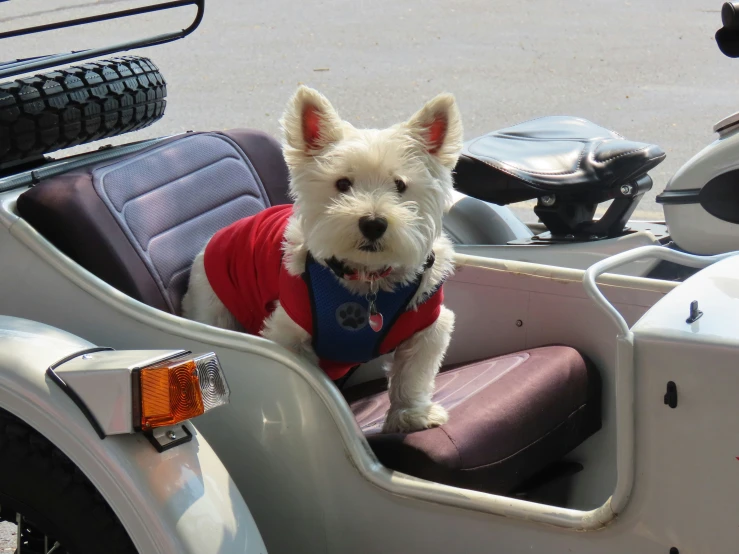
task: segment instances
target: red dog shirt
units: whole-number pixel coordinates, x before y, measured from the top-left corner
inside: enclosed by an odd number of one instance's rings
[[[216,233],[206,247],[204,261],[207,278],[217,296],[249,334],[259,334],[265,319],[272,313],[278,300],[292,320],[312,336],[314,349],[319,358],[319,364],[333,380],[343,377],[352,367],[393,350],[403,341],[432,324],[438,318],[443,300],[441,285],[414,309],[406,309],[418,288],[421,278],[390,293],[379,292],[377,301],[387,323],[377,334],[368,327],[364,310],[367,303],[364,297],[353,294],[340,284],[339,278],[332,270],[308,257],[304,274],[300,277],[290,275],[282,263],[284,232],[292,212],[292,205],[279,205],[240,220]]]

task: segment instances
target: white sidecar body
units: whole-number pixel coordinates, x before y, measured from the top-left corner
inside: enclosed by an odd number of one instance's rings
[[[443,472],[413,475],[415,461],[401,471],[380,461],[377,440],[349,392],[383,377],[380,363],[364,365],[340,388],[317,368],[265,339],[195,323],[111,285],[54,245],[65,243],[23,216],[18,207],[26,188],[15,188],[0,195],[1,313],[58,327],[91,343],[121,349],[183,349],[217,353],[231,390],[231,402],[192,421],[223,464],[250,509],[269,552],[421,552],[565,552],[584,553],[731,552],[739,538],[736,526],[739,463],[734,426],[739,414],[734,392],[739,385],[736,361],[739,350],[739,257],[716,262],[683,283],[603,273],[622,265],[661,256],[699,268],[717,260],[687,256],[656,246],[611,257],[588,271],[458,254],[458,270],[446,285],[446,304],[456,313],[457,325],[446,361],[448,372],[516,355],[523,360],[538,348],[564,344],[587,360],[598,376],[596,424],[563,454],[522,483],[498,493],[481,481],[467,487],[451,484]],[[534,396],[539,378],[532,369],[513,392],[519,395],[507,414],[489,415],[502,396],[480,407],[481,392],[472,386],[450,411],[451,422],[464,420],[464,408],[474,404],[481,418],[495,417],[495,425],[517,430],[522,416],[530,419],[548,441],[554,416],[546,395]],[[112,155],[101,170],[112,176],[119,167],[135,172],[139,156],[120,165]],[[496,430],[470,438],[470,443],[493,452]],[[144,146],[144,160],[167,152],[176,142]],[[0,389],[0,407],[12,411],[14,391]],[[487,390],[504,380],[503,372],[478,384]],[[496,479],[496,465],[506,466],[501,458],[486,468],[485,478]],[[563,373],[561,396],[571,395],[568,370]],[[75,445],[59,444],[73,458]],[[148,211],[149,221],[168,216]],[[578,429],[567,429],[561,437],[571,438]],[[421,460],[439,469],[440,460]],[[364,396],[364,400],[381,402],[381,396]]]

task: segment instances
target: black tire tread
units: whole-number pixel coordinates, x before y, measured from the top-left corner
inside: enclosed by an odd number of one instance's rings
[[[123,56],[74,66],[12,81],[0,83],[0,166],[7,166],[38,158],[43,154],[141,129],[150,125],[162,117],[166,107],[166,82],[155,64],[147,58],[138,56]]]
[[[30,507],[59,529],[63,529],[68,541],[63,543],[64,550],[81,554],[93,554],[103,552],[107,554],[136,554],[136,550],[127,533],[111,509],[92,484],[70,459],[47,439],[18,418],[7,412],[0,410],[0,495]],[[8,505],[2,505],[3,515],[7,515]],[[59,533],[58,539],[63,542],[63,536]]]

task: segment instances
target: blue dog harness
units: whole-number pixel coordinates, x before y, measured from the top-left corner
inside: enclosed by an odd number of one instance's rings
[[[375,305],[385,322],[379,332],[374,331],[369,324],[370,311],[367,299],[363,296],[354,294],[341,285],[333,271],[329,268],[320,264],[311,258],[307,261],[305,277],[309,291],[313,321],[313,349],[319,357],[335,361],[353,364],[364,363],[379,356],[382,342],[390,331],[400,315],[404,312],[420,286],[421,276],[409,284],[397,287],[391,292],[381,290],[376,293]]]

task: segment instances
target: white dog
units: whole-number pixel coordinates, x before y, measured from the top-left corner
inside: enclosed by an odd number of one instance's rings
[[[387,352],[395,352],[388,369],[390,404],[383,431],[406,432],[442,425],[449,419],[445,409],[431,401],[436,376],[449,343],[455,315],[442,305],[442,282],[453,272],[453,248],[442,230],[442,216],[452,197],[452,174],[462,147],[462,123],[453,95],[438,95],[407,121],[383,130],[358,129],[341,119],[327,99],[315,90],[301,86],[292,98],[281,121],[285,136],[284,154],[291,175],[290,190],[295,206],[277,206],[238,222],[216,234],[194,261],[187,295],[183,300],[184,317],[220,327],[258,333],[319,364],[334,379],[346,374],[350,368]]]

